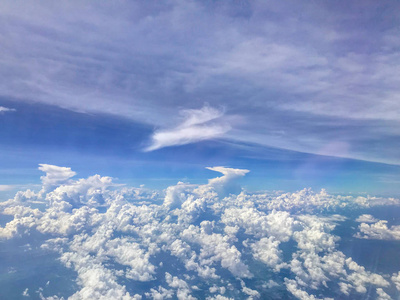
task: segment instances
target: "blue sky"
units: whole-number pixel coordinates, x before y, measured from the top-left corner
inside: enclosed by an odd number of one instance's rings
[[[350,2],[346,1],[300,3],[296,1],[275,2],[263,1],[207,1],[125,2],[43,2],[40,6],[33,2],[5,1],[0,4],[0,125],[0,183],[5,190],[39,183],[38,163],[45,163],[70,167],[83,177],[96,173],[116,177],[123,183],[163,188],[180,181],[203,183],[213,175],[206,167],[219,165],[250,170],[242,185],[251,190],[297,190],[305,187],[326,188],[330,191],[398,195],[400,178],[400,121],[399,32],[398,3],[387,1]]]

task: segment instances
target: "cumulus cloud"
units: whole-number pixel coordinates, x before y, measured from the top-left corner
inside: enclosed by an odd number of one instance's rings
[[[41,177],[42,182],[44,191],[48,191],[51,187],[55,187],[59,185],[68,181],[68,179],[76,175],[76,173],[69,168],[65,167],[61,167],[53,165],[45,164],[39,164],[39,168],[38,169],[46,173],[46,175]]]
[[[179,112],[183,117],[183,121],[178,125],[172,128],[155,131],[152,137],[152,144],[145,149],[145,151],[153,151],[161,148],[180,145],[188,144],[196,142],[220,137],[228,131],[229,131],[231,127],[223,118],[224,113],[223,110],[219,110],[206,105],[200,109],[183,110]]]
[[[400,291],[400,271],[396,274],[397,273],[393,274],[393,276],[391,278],[392,281],[395,285],[398,291]]]
[[[365,223],[374,223],[380,221],[371,215],[367,214],[364,214],[360,216],[356,219],[356,222]]]
[[[392,226],[388,227],[386,220],[379,220],[375,223],[371,224],[361,223],[359,226],[359,232],[355,236],[359,238],[367,239],[390,240],[400,240],[400,225]]]
[[[391,297],[387,294],[387,292],[386,294],[382,288],[377,288],[376,291],[378,297],[376,298],[379,300],[390,300],[393,298]]]
[[[289,292],[291,293],[297,298],[301,300],[314,300],[319,299],[312,295],[308,294],[307,292],[298,288],[298,285],[296,281],[294,280],[289,279],[285,279],[285,284]]]
[[[215,178],[209,180],[209,186],[213,187],[217,191],[221,193],[236,193],[240,191],[240,186],[236,184],[236,180],[246,175],[250,171],[245,169],[238,169],[228,168],[220,166],[215,167],[207,167],[207,169],[214,171],[219,172],[223,174],[223,176]]]
[[[40,245],[35,250],[55,254],[64,267],[72,270],[76,285],[70,299],[139,299],[143,298],[166,299],[170,298],[187,299],[233,299],[249,297],[255,299],[267,297],[277,289],[286,299],[291,295],[300,299],[316,299],[324,295],[327,288],[332,288],[333,293],[350,298],[358,294],[366,294],[368,290],[375,290],[375,296],[384,299],[391,295],[389,274],[374,273],[338,250],[339,236],[334,234],[336,226],[347,218],[331,211],[362,208],[368,211],[371,202],[368,197],[357,202],[354,197],[329,195],[326,191],[315,193],[308,189],[293,193],[249,193],[243,190],[238,194],[231,193],[222,199],[217,190],[231,181],[244,176],[249,170],[215,167],[210,169],[225,174],[201,185],[180,183],[159,193],[114,186],[112,178],[96,175],[81,179],[71,179],[76,174],[69,168],[46,165],[40,165],[41,169],[47,173],[42,179],[42,192],[21,191],[12,199],[0,206],[1,214],[13,217],[0,230],[0,238],[4,244],[20,239]],[[381,227],[387,223],[380,221],[367,226],[362,232],[365,236],[384,236]],[[36,209],[30,199],[43,200],[46,205]],[[391,282],[397,286],[400,276],[396,273],[391,275]],[[397,227],[384,227],[393,237]],[[38,290],[32,286],[27,286],[26,291]],[[363,220],[372,219],[364,214]],[[298,209],[302,204],[306,210]],[[390,202],[380,201],[381,205]],[[30,246],[26,251],[33,251]]]
[[[251,247],[253,251],[255,259],[257,259],[261,261],[270,267],[278,271],[280,270],[282,261],[282,251],[278,249],[280,242],[274,239],[276,238],[272,236],[268,238],[262,238],[258,241],[254,243]]]

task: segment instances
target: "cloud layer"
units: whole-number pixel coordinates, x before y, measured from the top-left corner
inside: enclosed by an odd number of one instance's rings
[[[399,164],[398,146],[399,106],[398,96],[400,84],[397,72],[400,61],[398,50],[398,3],[366,2],[361,6],[345,5],[341,2],[300,4],[295,1],[280,3],[273,1],[260,1],[233,3],[190,1],[181,2],[172,0],[161,3],[154,1],[139,2],[135,1],[97,4],[74,1],[57,4],[47,1],[40,5],[32,1],[25,2],[22,9],[18,2],[4,1],[0,8],[0,17],[4,24],[1,31],[0,95],[11,101],[28,102],[35,101],[81,112],[111,114],[149,125],[157,129],[148,150],[224,136],[235,142],[247,142],[305,152]],[[211,107],[226,107],[226,116],[241,115],[244,121],[227,133],[230,123],[207,124],[204,120],[197,124],[175,122],[179,111],[200,112],[204,102],[209,102]]]
[[[179,183],[160,193],[142,188],[130,188],[113,185],[111,178],[97,175],[75,180],[70,178],[76,174],[69,168],[42,164],[39,168],[47,174],[42,177],[43,188],[37,193],[29,190],[18,192],[14,198],[0,204],[1,214],[13,217],[0,230],[0,237],[4,243],[21,240],[26,244],[24,255],[37,251],[56,255],[64,267],[74,271],[77,288],[70,294],[51,295],[47,286],[35,287],[33,283],[19,291],[20,295],[36,293],[48,299],[167,299],[174,297],[181,299],[233,299],[242,298],[259,299],[277,295],[286,299],[291,295],[299,299],[335,298],[352,299],[366,295],[367,291],[375,297],[390,297],[398,284],[398,274],[380,273],[362,265],[337,248],[342,238],[334,233],[335,229],[349,219],[344,212],[366,211],[371,207],[400,207],[400,200],[371,197],[333,196],[323,191],[316,193],[307,189],[294,193],[251,193],[227,188],[235,181],[249,171],[218,166],[208,169],[224,174],[203,185]],[[386,228],[384,220],[370,226],[363,222],[359,229],[364,238],[382,239],[383,229],[393,235],[397,227]],[[373,216],[364,214],[358,217],[357,221],[373,221]],[[36,251],[29,243],[38,243]]]

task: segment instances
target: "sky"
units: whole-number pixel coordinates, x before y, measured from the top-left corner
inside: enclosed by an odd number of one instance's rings
[[[367,192],[377,194],[399,194],[400,133],[399,68],[399,4],[392,1],[336,1],[332,2],[264,1],[120,1],[95,3],[91,1],[46,1],[39,5],[30,1],[3,1],[0,5],[0,63],[1,181],[6,185],[38,184],[36,166],[41,163],[71,166],[82,175],[97,173],[112,175],[127,183],[163,188],[178,180],[206,181],[210,173],[204,168],[219,165],[230,167],[251,169],[245,186],[250,189],[295,190],[303,187],[326,188],[334,192]]]
[[[81,300],[124,300],[167,299],[190,300],[276,299],[323,300],[400,299],[400,55],[400,1],[244,1],[34,1],[0,1],[0,299]]]

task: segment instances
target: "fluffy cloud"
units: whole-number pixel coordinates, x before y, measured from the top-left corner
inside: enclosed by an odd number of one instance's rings
[[[77,174],[70,169],[72,168],[61,167],[52,165],[44,164],[40,164],[39,170],[40,170],[46,173],[46,175],[45,176],[41,176],[41,178],[43,185],[43,192],[46,192],[53,187],[56,187],[63,183],[67,183],[68,179],[76,175]]]
[[[249,170],[243,169],[235,169],[218,166],[216,167],[208,167],[207,169],[214,171],[219,172],[223,174],[223,176],[215,178],[209,180],[209,185],[218,192],[223,195],[226,195],[230,193],[236,193],[240,192],[240,186],[237,185],[235,180],[242,177],[249,172]]]
[[[359,232],[355,236],[359,238],[368,239],[392,240],[400,240],[400,225],[388,227],[386,220],[380,220],[375,223],[368,225],[370,224],[363,223],[359,225]]]
[[[176,294],[178,299],[181,300],[187,300],[185,299],[191,300],[195,300],[196,298],[190,295],[191,291],[188,284],[183,280],[179,278],[168,273],[166,273],[165,278],[168,285],[173,288],[177,290]]]
[[[295,280],[285,280],[289,291],[294,295],[300,299],[315,299],[314,295],[309,295],[304,289],[305,286],[315,290],[328,286],[328,282],[336,281],[340,288],[341,293],[349,296],[353,289],[358,293],[367,293],[367,286],[387,287],[391,284],[380,275],[365,270],[365,268],[359,265],[350,257],[347,258],[342,252],[337,250],[335,243],[339,241],[339,237],[332,235],[331,231],[335,228],[335,224],[325,218],[320,218],[313,216],[301,216],[303,230],[294,232],[294,237],[298,242],[298,246],[299,250],[293,254],[293,258],[290,264],[291,271],[296,275]]]
[[[297,284],[295,280],[285,279],[285,284],[289,292],[291,293],[297,298],[301,300],[316,300],[317,298],[313,295],[308,294],[306,291],[299,289]]]
[[[376,291],[378,297],[376,298],[379,300],[390,300],[393,298],[388,295],[388,294],[384,292],[382,288],[377,288]]]
[[[2,214],[14,218],[0,228],[0,238],[5,243],[20,239],[39,243],[39,249],[45,253],[55,253],[64,267],[74,271],[77,286],[69,299],[138,299],[142,298],[165,299],[176,297],[180,299],[231,299],[249,297],[253,299],[265,297],[284,286],[287,298],[290,294],[300,299],[318,299],[327,288],[335,287],[336,295],[350,298],[358,294],[365,294],[370,287],[375,288],[375,296],[384,299],[390,294],[388,274],[380,274],[372,272],[337,249],[341,238],[333,233],[335,228],[347,218],[331,212],[346,209],[368,208],[379,203],[392,205],[394,201],[381,198],[365,197],[359,201],[355,197],[329,195],[324,191],[317,193],[307,190],[291,193],[248,193],[244,191],[227,189],[230,184],[246,174],[248,170],[215,167],[209,169],[223,173],[222,177],[211,179],[205,185],[195,185],[180,183],[161,192],[117,186],[112,183],[112,178],[96,175],[83,179],[71,180],[75,173],[69,168],[41,165],[40,169],[47,173],[42,178],[43,186],[40,192],[21,191],[12,199],[3,203],[0,207]],[[396,226],[388,227],[384,221],[370,224],[360,223],[360,231],[364,237],[385,236],[390,232],[391,237],[395,236]],[[359,221],[371,220],[370,214],[360,216]],[[392,274],[393,285],[398,285],[398,274]],[[221,189],[225,191],[225,197],[221,198]],[[36,290],[34,286],[28,286],[29,291]],[[40,209],[32,206],[41,204]]]
[[[254,254],[254,258],[264,263],[278,272],[282,266],[282,251],[278,249],[280,242],[276,240],[272,235],[271,237],[267,238],[262,238],[258,241],[251,245]]]
[[[380,221],[371,215],[367,214],[364,214],[360,216],[356,219],[356,222],[365,223],[374,223]]]
[[[252,275],[245,264],[241,260],[241,254],[236,247],[229,242],[229,238],[220,234],[212,233],[204,229],[205,228],[209,227],[207,223],[202,223],[201,229],[190,224],[189,228],[182,232],[182,236],[187,242],[191,241],[200,245],[202,250],[199,257],[200,265],[209,265],[216,261],[220,262],[221,266],[228,269],[234,276],[247,278],[252,277]]]
[[[393,274],[393,277],[392,275],[391,279],[395,285],[398,291],[400,291],[400,271],[396,274],[397,273]]]

